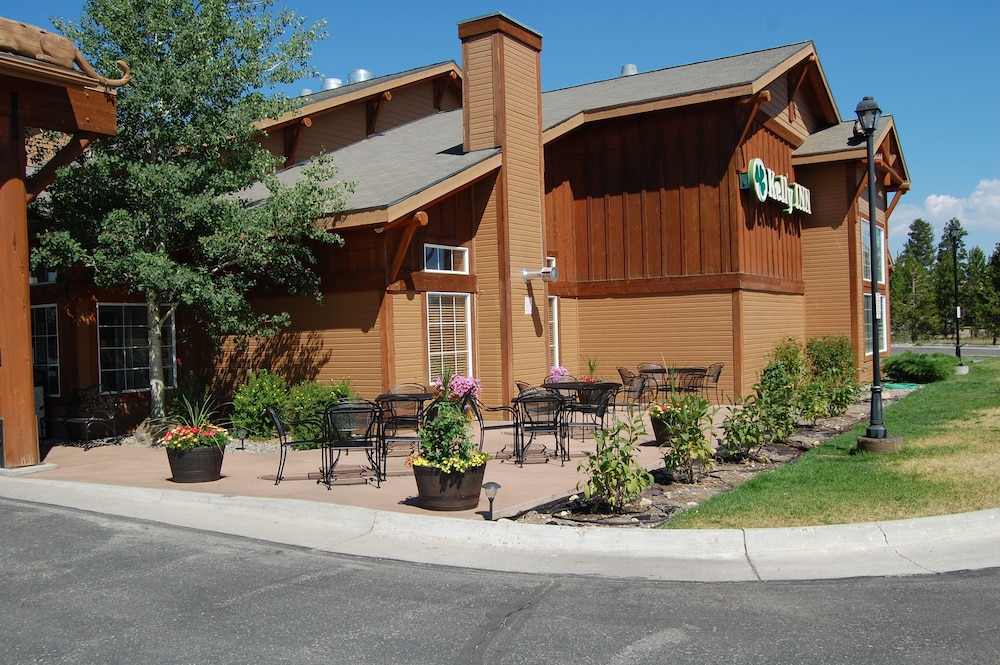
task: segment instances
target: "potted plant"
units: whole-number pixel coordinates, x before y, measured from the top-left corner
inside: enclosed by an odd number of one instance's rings
[[[193,402],[182,396],[180,402],[186,413],[178,418],[183,423],[168,430],[160,441],[166,451],[172,475],[171,481],[184,483],[216,481],[221,477],[221,469],[225,449],[229,442],[229,435],[227,430],[212,423],[213,411],[211,398]]]
[[[648,412],[653,429],[664,460],[665,467],[673,472],[681,471],[683,475],[680,480],[691,483],[695,482],[695,464],[699,463],[706,469],[712,468],[714,452],[709,440],[712,432],[712,417],[709,411],[710,405],[702,396],[692,393],[684,394],[670,393],[666,404],[653,404]]]
[[[469,422],[457,400],[441,399],[436,405],[436,414],[419,431],[420,441],[418,453],[407,457],[407,464],[413,468],[420,505],[426,509],[451,511],[475,509],[478,505],[489,454],[478,450],[469,436]],[[449,381],[444,381],[444,395],[450,395]]]

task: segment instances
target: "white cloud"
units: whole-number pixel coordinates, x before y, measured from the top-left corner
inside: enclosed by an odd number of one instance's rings
[[[966,240],[968,246],[979,246],[989,256],[1000,239],[1000,179],[984,179],[979,182],[969,197],[961,198],[946,194],[933,194],[926,197],[922,205],[900,202],[890,220],[890,247],[895,255],[905,244],[910,223],[919,217],[931,223],[935,231],[935,239],[939,239],[946,223],[953,218],[958,218],[968,233]]]

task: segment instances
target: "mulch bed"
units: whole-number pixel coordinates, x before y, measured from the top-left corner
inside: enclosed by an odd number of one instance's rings
[[[801,423],[787,444],[765,445],[762,450],[765,461],[730,462],[718,461],[710,471],[698,473],[695,483],[678,482],[663,468],[652,470],[654,482],[625,513],[595,512],[593,506],[584,501],[581,493],[539,506],[514,517],[514,521],[523,523],[582,526],[657,528],[681,511],[694,506],[717,494],[731,490],[760,472],[774,469],[794,461],[808,450],[868,419],[870,412],[870,393],[851,406],[843,416],[819,420],[815,423]],[[888,405],[912,391],[907,389],[883,390],[883,403]]]

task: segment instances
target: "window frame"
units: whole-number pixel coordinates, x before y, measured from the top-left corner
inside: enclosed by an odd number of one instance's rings
[[[432,273],[457,274],[461,274],[466,275],[470,274],[469,257],[469,251],[467,247],[445,245],[434,243],[424,243],[424,271]],[[428,267],[428,251],[450,252],[453,258],[460,255],[462,268],[458,270],[454,269],[434,268]],[[452,266],[455,263],[453,259]]]
[[[143,303],[120,303],[98,302],[97,310],[98,381],[103,391],[116,391],[120,388],[122,393],[133,393],[150,391],[148,341],[147,305]],[[177,382],[176,324],[172,315],[164,321],[161,342],[161,361],[163,368],[165,388],[176,388]],[[120,325],[102,323],[102,310],[119,307],[122,313]],[[104,346],[103,330],[114,328],[121,332],[121,346]],[[126,324],[125,308],[132,310],[141,309],[142,326]],[[105,356],[111,353],[120,353],[121,365],[111,368],[105,366]],[[141,327],[146,334],[137,337],[142,340],[142,344],[136,343],[136,336],[131,337],[133,344],[126,344],[130,338],[128,332]],[[145,364],[137,364],[134,359],[136,352],[145,352],[146,360]],[[145,370],[146,383],[142,386],[134,381],[135,376]],[[113,385],[105,380],[106,374],[114,372],[116,379]],[[161,313],[165,315],[169,312],[169,307],[161,307]],[[131,353],[133,361],[129,364],[128,357]]]
[[[862,217],[862,236],[861,240],[862,254],[862,279],[870,283],[872,279],[873,253],[870,247],[870,220]],[[886,276],[885,235],[885,229],[876,223],[876,245],[875,252],[878,258],[878,283],[884,285]]]
[[[59,326],[58,305],[54,303],[31,305],[32,368],[34,372],[43,367],[46,379],[44,385],[46,397],[61,397],[61,374],[60,359],[61,351],[59,341]],[[48,331],[48,319],[46,315],[46,330],[44,334],[36,333],[35,311],[45,310],[54,312],[55,331]],[[54,362],[46,351],[44,364],[37,363],[37,341],[43,338],[46,340],[46,349],[48,349],[48,339],[54,339],[56,352]],[[51,390],[50,375],[51,368],[55,368],[55,391]]]
[[[449,368],[451,372],[465,376],[472,376],[473,363],[472,352],[472,299],[471,294],[463,292],[455,292],[435,291],[426,293],[425,304],[425,328],[427,336],[427,343],[428,375],[431,380],[438,377],[442,377],[443,372],[448,366],[445,361],[446,357],[456,358],[460,355],[464,356],[463,362],[465,366],[461,371],[456,365]],[[462,321],[443,322],[434,323],[432,309],[434,305],[433,300],[439,298],[452,298],[461,300],[464,320],[464,349],[457,346],[454,350],[446,351],[433,351],[433,345],[436,338],[443,342],[444,336],[440,333],[446,326],[450,326],[454,331],[463,325]],[[433,326],[438,326],[439,334],[435,336]],[[455,334],[454,338],[457,342],[459,336]],[[435,370],[435,359],[439,360]],[[455,307],[453,311],[458,312],[459,308]],[[444,310],[439,306],[439,313]]]
[[[872,351],[871,343],[872,335],[872,325],[870,313],[872,293],[865,293],[863,296],[864,315],[865,356],[872,356]],[[879,324],[880,332],[880,348],[879,353],[882,354],[888,351],[888,327],[885,318],[887,310],[887,297],[882,293],[878,294],[880,310]]]

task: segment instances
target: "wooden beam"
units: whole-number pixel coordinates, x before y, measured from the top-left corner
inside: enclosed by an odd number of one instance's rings
[[[375,135],[377,121],[386,101],[389,101],[393,98],[391,92],[387,91],[373,100],[369,100],[366,104],[366,114],[367,118],[366,127],[367,136]]]
[[[42,168],[27,179],[26,195],[28,204],[32,203],[43,190],[56,179],[58,169],[68,165],[81,155],[96,135],[85,132],[73,135],[69,142],[60,149]]]
[[[796,117],[795,110],[795,96],[806,79],[810,65],[818,61],[818,57],[814,54],[809,56],[803,61],[801,71],[797,80],[792,88],[789,97],[789,121],[794,121]]]
[[[18,112],[21,126],[55,130],[70,134],[85,132],[101,136],[113,136],[117,133],[116,114],[116,96],[111,93],[88,89],[63,88],[0,75],[0,115],[8,116],[11,112],[11,93],[19,97]]]
[[[312,126],[312,119],[308,117],[304,117],[300,121],[288,126],[284,127],[283,131],[284,139],[284,152],[285,158],[284,167],[287,168],[296,163],[296,152],[304,130]]]
[[[428,223],[428,216],[426,212],[422,211],[417,211],[411,217],[400,224],[395,224],[388,226],[382,228],[383,233],[391,226],[404,225],[403,233],[398,246],[397,246],[394,258],[387,277],[387,283],[391,284],[397,281],[399,271],[407,253],[414,234],[418,226],[426,226]]]
[[[771,92],[766,90],[751,96],[740,100],[740,104],[745,105],[753,105],[744,123],[744,127],[737,143],[739,151],[740,164],[737,165],[739,169],[745,168],[745,156],[744,158],[742,147],[748,135],[753,122],[762,103],[770,101],[771,97]]]
[[[886,225],[888,228],[888,221],[894,209],[905,192],[909,191],[910,187],[909,183],[903,183],[895,192],[891,203],[888,207],[885,214]]]

